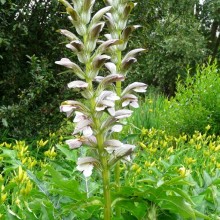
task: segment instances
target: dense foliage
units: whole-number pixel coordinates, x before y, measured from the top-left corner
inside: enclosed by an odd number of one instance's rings
[[[59,95],[66,92],[65,83],[65,79],[62,74],[58,74],[61,70],[55,66],[54,61],[62,57],[63,53],[61,49],[64,44],[58,44],[60,36],[56,31],[60,28],[65,28],[67,25],[65,19],[61,19],[63,16],[63,10],[56,0],[50,1],[33,1],[29,0],[13,1],[2,0],[0,3],[0,11],[1,15],[0,22],[1,33],[0,34],[0,66],[1,70],[0,83],[0,117],[4,119],[1,123],[1,130],[8,129],[8,136],[21,137],[33,136],[39,133],[46,133],[50,130],[56,129],[56,127],[63,119],[57,115],[60,100]],[[205,0],[202,5],[198,0],[190,1],[189,0],[179,1],[139,0],[137,5],[132,13],[131,23],[140,23],[142,26],[133,36],[131,47],[141,46],[147,49],[146,53],[140,57],[138,67],[133,70],[130,76],[134,80],[143,81],[151,85],[157,86],[169,96],[174,94],[177,75],[180,75],[183,80],[186,76],[186,70],[187,64],[194,71],[198,63],[203,63],[211,54],[213,62],[216,57],[219,61],[219,44],[220,40],[219,29],[220,23],[219,0]],[[31,57],[38,60],[38,70],[35,65],[29,64],[34,61]],[[98,1],[97,8],[103,6],[103,1]],[[41,120],[42,115],[51,120]],[[23,130],[24,125],[28,127],[29,132]],[[37,128],[33,121],[37,121]],[[27,105],[23,105],[24,101]],[[42,78],[39,82],[39,77]]]
[[[122,132],[113,137],[136,146],[132,156],[115,165],[111,172],[110,196],[112,200],[111,210],[116,220],[156,220],[170,220],[201,219],[218,220],[220,216],[220,193],[219,189],[220,179],[220,120],[220,97],[219,48],[220,6],[218,0],[205,0],[202,5],[198,0],[191,0],[178,1],[140,0],[132,13],[131,23],[141,23],[142,27],[133,36],[133,40],[129,49],[144,46],[148,51],[140,59],[140,64],[130,75],[130,80],[138,79],[157,87],[149,91],[146,97],[138,97],[142,102],[139,108],[135,110],[132,117],[123,122],[125,126]],[[80,139],[78,135],[69,136],[76,127],[58,113],[61,100],[68,99],[78,99],[79,93],[69,94],[64,85],[75,77],[66,72],[58,74],[61,70],[53,63],[65,55],[60,51],[66,41],[57,34],[58,27],[66,28],[62,11],[56,0],[52,1],[25,0],[17,1],[0,0],[0,65],[1,69],[0,84],[0,117],[1,121],[0,148],[0,220],[25,219],[65,220],[74,219],[104,219],[105,198],[103,199],[102,167],[88,177],[84,176],[77,170],[78,158],[94,151],[94,144],[90,147],[73,150],[67,140],[75,137],[81,145],[85,139]],[[112,161],[118,160],[117,151],[113,150],[111,156]],[[103,1],[99,1],[95,9],[105,6]],[[209,59],[208,64],[196,65]],[[100,158],[107,156],[103,149]],[[71,56],[72,62],[77,57]],[[96,132],[100,130],[97,125]]]
[[[151,220],[180,219],[217,219],[220,214],[219,188],[220,168],[219,159],[220,141],[219,136],[208,134],[210,127],[206,127],[205,133],[196,132],[192,135],[185,135],[173,136],[164,131],[153,129],[142,129],[139,133],[137,141],[139,145],[133,158],[133,166],[129,163],[122,163],[120,167],[126,173],[121,178],[121,190],[116,193],[112,184],[112,191],[113,201],[112,206],[121,208],[123,219],[147,219]],[[1,169],[0,182],[1,196],[0,219],[69,219],[102,219],[103,203],[102,192],[99,175],[93,175],[88,182],[89,198],[86,197],[86,188],[85,181],[75,168],[79,151],[72,151],[63,141],[63,137],[52,133],[48,139],[35,141],[28,144],[23,141],[17,141],[12,143],[4,142],[0,144]]]
[[[204,132],[207,125],[211,125],[211,132],[216,134],[220,134],[220,86],[220,73],[215,62],[211,65],[203,66],[197,68],[196,73],[193,77],[188,74],[185,82],[179,81],[177,83],[177,91],[175,95],[172,99],[165,101],[163,108],[160,112],[161,124],[164,129],[174,134],[180,134],[184,132],[188,134],[192,134],[196,131]]]

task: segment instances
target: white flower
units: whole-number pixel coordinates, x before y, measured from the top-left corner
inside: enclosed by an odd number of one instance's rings
[[[143,93],[146,92],[147,86],[145,83],[137,82],[135,82],[129,85],[123,90],[122,95],[123,96],[127,94],[132,91]]]
[[[88,83],[87,83],[83,81],[77,80],[79,81],[73,81],[69,83],[68,84],[68,88],[87,88],[88,87]]]
[[[113,140],[109,140],[105,141],[104,145],[107,152],[111,154],[112,153],[118,148],[122,146],[123,145],[120,141],[112,139]]]
[[[126,109],[121,109],[123,110],[118,110],[115,112],[115,116],[113,116],[117,119],[121,119],[130,117],[133,111]]]
[[[93,132],[90,126],[91,124],[91,120],[90,120],[86,118],[82,120],[77,123],[74,131],[73,134],[74,135],[80,132],[82,132],[83,136],[87,137],[92,136]]]
[[[65,141],[65,142],[70,148],[71,149],[75,149],[81,147],[83,143],[84,144],[90,146],[95,146],[97,143],[96,137],[95,136],[91,136],[87,137],[82,136],[80,137],[79,137],[75,139],[70,139]]]
[[[76,108],[74,106],[70,105],[61,105],[60,108],[60,112],[65,112],[67,116],[68,118]]]
[[[91,157],[85,157],[83,158],[78,158],[77,165],[76,169],[82,172],[83,172],[83,174],[86,178],[90,176],[91,176],[93,168],[95,163],[97,163],[97,160]]]
[[[113,132],[121,132],[123,127],[123,126],[119,124],[117,124],[115,125],[111,128],[112,133]]]
[[[103,92],[99,95],[100,96],[96,98],[96,111],[102,111],[106,109],[107,107],[108,109],[108,111],[110,115],[114,115],[115,111],[114,109],[115,105],[115,101],[120,99],[114,92],[110,91],[101,91]]]
[[[126,95],[122,97],[122,107],[128,106],[129,105],[135,108],[138,108],[139,107],[138,103],[138,99],[135,95],[131,94],[126,94]]]
[[[112,73],[110,74],[116,74],[117,73],[117,69],[115,64],[111,62],[107,62],[109,63],[105,63],[106,68]]]
[[[83,142],[79,139],[81,138],[76,138],[78,139],[72,139],[65,141],[67,145],[70,145],[68,146],[72,149],[75,149],[81,147],[82,143]]]
[[[73,121],[74,122],[76,123],[81,121],[87,118],[83,113],[76,111],[75,112],[75,117]]]
[[[118,157],[122,157],[130,155],[135,148],[135,145],[125,144],[123,144],[123,145],[115,150],[115,156]]]
[[[54,62],[56,63],[56,64],[64,66],[68,68],[73,68],[74,64],[74,63],[67,58],[63,58],[59,61]]]
[[[54,62],[59,65],[61,65],[73,70],[76,75],[81,79],[85,79],[85,74],[82,70],[77,64],[72,62],[72,61],[67,58],[63,58],[59,61]]]
[[[112,153],[110,157],[109,162],[108,162],[110,166],[114,165],[118,160],[122,159],[126,160],[130,158],[127,157],[132,153],[135,148],[135,146],[133,145],[127,144],[123,144],[119,147],[116,147]]]

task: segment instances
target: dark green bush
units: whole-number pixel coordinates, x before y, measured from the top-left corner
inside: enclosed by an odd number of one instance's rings
[[[64,81],[63,76],[53,72],[53,70],[49,63],[47,59],[43,58],[39,58],[34,55],[32,57],[28,57],[29,61],[29,72],[32,76],[32,80],[27,84],[26,89],[21,89],[17,97],[18,101],[8,105],[7,103],[0,106],[0,130],[4,131],[5,129],[4,135],[15,138],[19,139],[24,138],[29,138],[37,136],[46,136],[51,132],[59,128],[64,116],[59,113],[59,106],[61,102],[60,95],[64,96],[67,95]],[[53,95],[56,93],[58,95]],[[63,85],[61,86],[61,82]]]
[[[220,132],[220,72],[215,62],[214,64],[203,65],[202,67],[198,67],[194,76],[188,75],[185,82],[183,84],[179,79],[177,82],[177,91],[175,97],[166,102],[163,110],[160,115],[161,121],[161,126],[172,133],[179,134],[183,132],[190,134],[193,134],[195,130],[203,132],[206,126],[210,124],[211,128],[210,131],[219,134]]]

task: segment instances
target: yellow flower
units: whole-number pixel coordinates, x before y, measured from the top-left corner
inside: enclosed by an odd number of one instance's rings
[[[48,140],[44,141],[42,139],[39,141],[37,141],[37,146],[40,147],[44,147],[48,142]]]
[[[190,174],[190,171],[188,170],[183,166],[184,167],[180,167],[178,171],[181,177],[185,177]]]
[[[55,152],[55,148],[53,147],[47,151],[44,152],[44,155],[52,159],[55,157],[56,157],[57,153]]]
[[[141,135],[147,135],[148,133],[148,129],[142,128],[141,133]]]
[[[19,183],[21,183],[25,181],[27,178],[28,180],[27,173],[24,171],[23,170],[21,166],[19,166],[18,169],[18,174],[15,178],[15,181]]]
[[[148,102],[150,104],[154,103],[153,102],[152,99],[149,99]]]
[[[157,150],[157,148],[152,148],[152,147],[148,150],[152,153],[155,153]]]
[[[16,197],[15,204],[19,206],[20,204],[20,200],[21,199],[17,198]]]
[[[136,173],[140,173],[142,169],[140,166],[136,171]]]
[[[1,173],[0,176],[0,182],[3,182],[4,180],[3,176],[2,175]]]
[[[167,149],[168,154],[169,153],[173,153],[174,149],[173,151],[173,147],[171,147]]]
[[[4,146],[6,142],[4,142],[0,144],[0,147],[3,147]]]
[[[211,142],[209,145],[210,150],[214,150],[215,149],[215,145]]]
[[[190,139],[189,144],[192,144],[190,145],[194,144],[194,139]]]
[[[208,124],[205,128],[207,131],[210,130],[211,126],[209,125]]]
[[[9,144],[5,142],[3,143],[5,143],[5,147],[10,149],[12,146],[11,142],[10,144]]]
[[[196,150],[200,150],[201,148],[201,146],[202,145],[198,144],[195,146]]]
[[[139,142],[139,144],[144,150],[146,147],[146,146],[143,142]]]
[[[188,165],[193,163],[196,162],[196,159],[194,159],[191,157],[187,158],[185,158],[185,161]]]
[[[220,150],[220,144],[213,150],[216,152]]]
[[[1,202],[4,203],[7,198],[7,192],[3,194],[1,194]]]
[[[134,171],[139,169],[139,165],[135,164],[134,163],[131,167],[131,170],[135,170]]]
[[[153,167],[155,165],[155,161],[151,163],[147,161],[145,163],[145,167]]]

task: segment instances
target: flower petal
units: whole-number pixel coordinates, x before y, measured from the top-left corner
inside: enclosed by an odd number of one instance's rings
[[[85,79],[85,74],[79,66],[71,61],[67,58],[63,58],[59,61],[54,62],[59,65],[65,66],[66,67],[72,69],[77,76],[82,79]]]
[[[140,48],[132,50],[125,55],[122,61],[122,63],[126,61],[125,60],[129,59],[127,58],[135,57],[136,54],[140,52],[146,51],[146,49]]]
[[[93,132],[90,126],[86,126],[83,130],[83,134],[85,137],[89,137],[92,136]]]
[[[71,40],[78,40],[78,37],[76,35],[69,31],[64,29],[60,29],[59,32],[70,39]]]
[[[126,109],[121,109],[123,110],[118,110],[115,112],[115,116],[113,116],[117,119],[121,119],[130,117],[133,111]]]
[[[121,132],[123,127],[122,125],[118,124],[115,125],[111,128],[112,132]]]
[[[70,105],[61,105],[60,108],[60,112],[65,112],[67,116],[68,118],[76,108],[74,106]]]
[[[73,149],[79,148],[82,144],[82,142],[77,138],[78,139],[73,139],[67,140],[64,142],[68,145],[69,145],[70,148]]]
[[[116,74],[117,69],[116,71],[116,65],[114,63],[110,62],[106,63],[105,64],[106,68],[113,74]]]
[[[137,82],[135,82],[129,85],[123,90],[122,95],[123,96],[130,92],[130,91],[141,92],[146,92],[147,86],[145,83]]]
[[[69,83],[68,84],[68,88],[87,88],[88,87],[88,83],[87,83],[83,81],[77,80],[79,81],[73,81]]]

